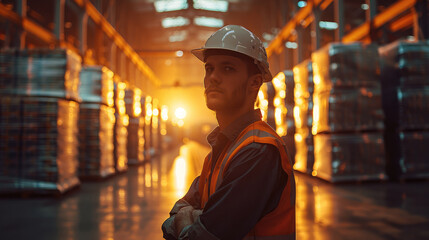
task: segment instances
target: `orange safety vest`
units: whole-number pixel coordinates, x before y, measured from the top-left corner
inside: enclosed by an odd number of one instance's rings
[[[201,199],[201,209],[205,206],[209,198],[221,184],[223,179],[223,175],[228,168],[234,156],[244,147],[254,142],[259,143],[270,144],[276,146],[280,153],[281,157],[283,170],[287,173],[288,177],[287,183],[282,193],[280,201],[277,207],[271,212],[263,217],[248,234],[244,239],[265,239],[269,240],[286,239],[295,239],[295,184],[292,167],[286,151],[285,143],[268,124],[262,121],[257,121],[244,129],[233,143],[224,149],[214,167],[211,179],[210,178],[212,162],[211,153],[206,157],[200,177],[199,186],[198,186]],[[210,190],[208,188],[210,182]]]

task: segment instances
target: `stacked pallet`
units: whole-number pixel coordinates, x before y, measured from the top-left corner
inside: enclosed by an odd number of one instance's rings
[[[127,142],[127,152],[128,164],[133,165],[139,164],[143,163],[144,159],[144,148],[145,144],[144,135],[145,120],[142,113],[144,104],[142,104],[142,97],[140,89],[135,88],[133,89],[125,89],[125,100],[126,112],[129,117],[128,131]]]
[[[276,93],[274,99],[274,103],[275,111],[274,111],[276,123],[276,131],[282,138],[285,142],[287,147],[288,154],[293,162],[295,155],[295,143],[294,139],[295,129],[295,125],[293,116],[294,100],[294,79],[293,72],[289,70],[285,70],[280,74],[275,77],[281,76],[282,84],[274,84],[275,89]],[[280,99],[280,105],[276,99]]]
[[[0,193],[62,193],[80,184],[77,174],[78,156],[77,148],[78,144],[77,137],[78,129],[77,125],[79,106],[79,74],[81,67],[81,58],[69,50],[61,49],[50,50],[46,49],[6,49],[0,51]]]
[[[304,173],[311,174],[313,170],[314,159],[314,155],[313,134],[312,136],[311,131],[313,120],[313,96],[314,88],[312,66],[311,60],[307,60],[295,66],[293,70],[294,74],[294,101],[295,105],[293,111],[295,127],[295,131],[294,138],[296,151],[294,169]]]
[[[113,130],[115,122],[114,110],[113,106],[114,102],[113,97],[113,73],[105,67],[97,66],[84,66],[80,75],[81,80],[80,95],[83,101],[80,105],[79,124],[79,177],[82,179],[97,179],[107,177],[115,173],[113,155]]]
[[[115,120],[113,139],[114,143],[114,165],[116,172],[124,172],[128,169],[127,146],[127,138],[128,134],[127,129],[129,122],[129,118],[126,114],[125,105],[125,92],[126,84],[118,80],[114,81],[114,82]]]
[[[381,85],[379,79],[379,65],[378,48],[374,45],[364,45],[360,43],[352,44],[331,44],[312,54],[314,88],[313,103],[314,101],[312,132],[314,136],[314,148],[315,160],[313,168],[313,175],[332,182],[385,179],[385,163],[383,134],[384,126],[383,121],[384,117],[381,102]]]
[[[387,172],[390,178],[395,179],[427,178],[429,175],[428,147],[429,143],[429,42],[416,42],[398,41],[380,48],[380,53],[382,65],[382,77],[383,107],[386,117],[385,123],[386,127],[385,135],[387,164]]]

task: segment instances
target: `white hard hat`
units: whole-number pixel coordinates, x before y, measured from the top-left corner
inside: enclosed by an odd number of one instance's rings
[[[262,74],[264,82],[268,82],[272,80],[272,76],[269,69],[269,64],[267,60],[267,55],[262,43],[258,37],[244,27],[236,25],[229,25],[224,27],[223,27],[211,35],[206,42],[204,47],[192,50],[191,52],[199,59],[204,62],[204,51],[210,49],[227,50],[240,53],[254,59],[254,63],[258,66]]]

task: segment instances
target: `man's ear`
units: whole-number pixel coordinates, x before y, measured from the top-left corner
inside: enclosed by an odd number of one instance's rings
[[[251,76],[249,80],[250,83],[249,84],[250,88],[253,90],[259,91],[259,89],[263,83],[263,81],[262,74],[256,74],[252,76]]]

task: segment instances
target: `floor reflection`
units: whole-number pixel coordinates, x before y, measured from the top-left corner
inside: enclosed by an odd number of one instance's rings
[[[80,189],[72,192],[61,198],[46,198],[40,197],[24,198],[0,197],[0,211],[2,215],[0,222],[1,239],[13,239],[74,240],[86,239],[99,240],[139,240],[144,239],[153,240],[162,239],[161,224],[168,217],[168,213],[175,202],[184,195],[192,182],[201,170],[204,158],[209,151],[208,147],[190,141],[180,147],[165,150],[162,155],[143,165],[129,168],[129,172],[98,182],[84,182]],[[297,205],[297,240],[358,239],[372,240],[387,239],[429,239],[429,209],[427,205],[429,198],[424,190],[429,188],[429,181],[415,181],[402,183],[386,182],[335,185],[297,173],[296,177]]]

